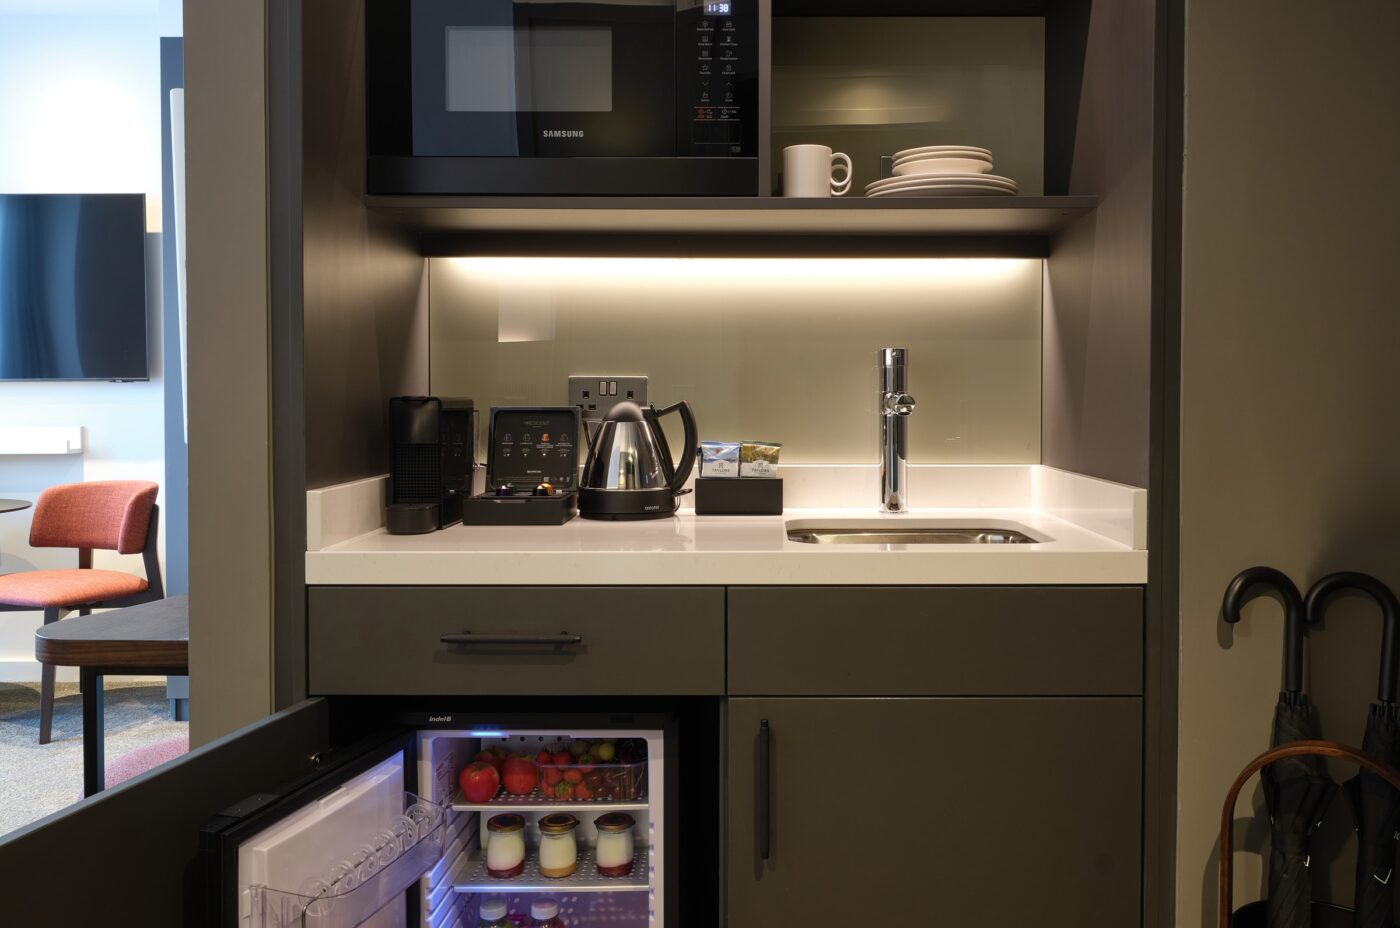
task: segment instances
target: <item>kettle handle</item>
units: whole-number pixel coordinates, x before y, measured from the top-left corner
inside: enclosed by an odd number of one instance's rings
[[[679,494],[692,471],[698,450],[698,428],[688,403],[684,399],[672,405],[656,411],[655,415],[658,418],[674,412],[680,412],[684,430],[684,447],[670,487],[673,493]]]

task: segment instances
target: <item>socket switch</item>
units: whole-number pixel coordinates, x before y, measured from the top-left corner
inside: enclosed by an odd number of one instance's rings
[[[615,375],[571,375],[568,379],[568,396],[570,405],[582,407],[583,419],[591,421],[601,420],[619,402],[630,401],[644,406],[648,401],[648,377],[644,375],[623,376]]]

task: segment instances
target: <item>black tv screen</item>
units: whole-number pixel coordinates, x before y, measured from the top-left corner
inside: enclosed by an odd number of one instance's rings
[[[145,234],[145,198],[143,194],[0,194],[0,380],[140,380],[148,378]]]

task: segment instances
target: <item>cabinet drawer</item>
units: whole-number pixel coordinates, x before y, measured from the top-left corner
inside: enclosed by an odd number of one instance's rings
[[[833,915],[833,889],[860,899],[861,925],[926,926],[933,928],[1120,928],[1141,924],[1142,811],[1141,700],[1135,698],[845,699],[739,699],[728,700],[726,814],[728,928],[858,924]]]
[[[504,694],[686,695],[724,692],[724,596],[722,588],[542,587],[319,587],[309,590],[309,689],[315,694],[401,694],[405,695]],[[486,641],[493,636],[558,636],[562,632],[582,639],[572,644],[531,641]],[[444,643],[443,636],[473,636],[464,643]]]
[[[950,587],[928,588],[829,587],[733,588],[728,593],[729,693],[737,695],[843,695],[866,696],[1009,695],[1138,695],[1142,692],[1143,604],[1141,587]]]

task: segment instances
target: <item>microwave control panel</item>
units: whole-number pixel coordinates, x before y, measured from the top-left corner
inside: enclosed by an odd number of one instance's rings
[[[677,150],[681,155],[718,157],[757,156],[758,38],[758,0],[701,0],[677,3]]]

